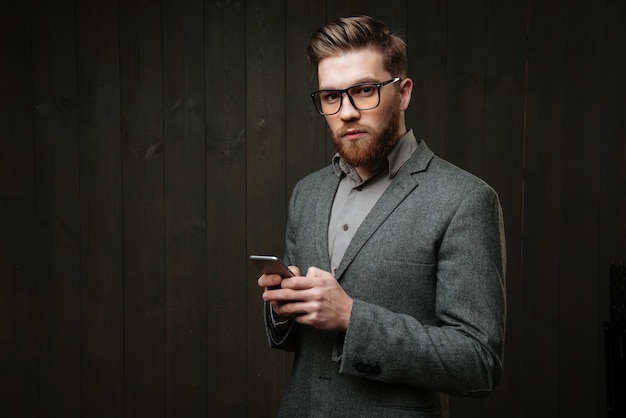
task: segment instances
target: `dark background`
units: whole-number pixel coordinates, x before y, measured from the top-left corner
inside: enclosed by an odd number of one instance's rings
[[[1,6],[0,195],[0,406],[5,417],[264,417],[273,415],[285,384],[291,357],[268,349],[262,328],[260,291],[255,284],[258,273],[246,259],[250,253],[282,253],[287,199],[296,180],[326,163],[333,152],[322,117],[315,113],[307,93],[316,86],[304,53],[311,31],[334,17],[366,13],[381,19],[408,41],[411,77],[416,82],[407,122],[436,153],[488,181],[500,194],[506,221],[508,256],[508,322],[504,380],[495,392],[485,399],[452,399],[453,417],[602,417],[607,415],[602,321],[608,319],[608,266],[626,256],[626,2],[619,0],[510,0],[263,1],[141,0],[4,0]]]

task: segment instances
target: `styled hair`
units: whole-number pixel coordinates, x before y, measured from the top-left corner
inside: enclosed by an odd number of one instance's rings
[[[386,25],[379,20],[366,16],[356,16],[354,17],[340,18],[320,28],[312,36],[307,51],[309,61],[317,67],[322,59],[347,52],[370,48],[378,49],[383,55],[383,65],[392,76],[407,77],[407,52],[406,43],[398,36],[390,32]]]

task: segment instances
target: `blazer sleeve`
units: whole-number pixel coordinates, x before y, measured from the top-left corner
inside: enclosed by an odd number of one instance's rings
[[[264,318],[264,324],[266,333],[270,347],[284,350],[290,352],[295,352],[297,335],[299,324],[293,320],[290,319],[286,325],[279,328],[275,327],[271,317],[272,313],[271,305],[265,301],[263,314]],[[288,211],[288,220],[286,228],[286,237],[285,235],[286,247],[285,254],[282,260],[288,265],[293,265],[295,258],[294,252],[295,240],[295,233],[292,221],[296,213],[294,207],[296,198],[298,191],[301,187],[299,182],[295,187],[290,200]]]
[[[295,351],[295,333],[294,329],[298,324],[294,321],[290,319],[287,323],[279,327],[275,326],[271,316],[272,316],[272,309],[269,302],[264,302],[264,322],[267,336],[270,347],[282,349],[286,351]]]
[[[442,235],[434,273],[436,282],[434,323],[426,324],[412,316],[398,313],[386,308],[361,300],[354,300],[349,327],[344,339],[340,339],[340,372],[380,381],[405,383],[457,395],[492,391],[501,379],[504,341],[505,307],[505,245],[501,208],[495,191],[485,184],[465,195]]]

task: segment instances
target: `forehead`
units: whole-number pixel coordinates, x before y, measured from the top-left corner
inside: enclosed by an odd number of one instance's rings
[[[341,54],[322,59],[318,64],[318,80],[320,89],[336,89],[348,87],[361,82],[372,81],[380,81],[384,79],[390,78],[390,74],[384,69],[382,53],[376,49],[369,48],[345,52]]]

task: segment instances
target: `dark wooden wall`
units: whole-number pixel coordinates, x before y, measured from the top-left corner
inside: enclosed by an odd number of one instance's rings
[[[262,328],[260,291],[254,282],[258,274],[246,259],[249,253],[282,253],[287,199],[296,180],[326,163],[332,152],[322,118],[313,111],[308,94],[315,84],[304,54],[309,34],[317,27],[336,16],[367,13],[382,19],[407,40],[415,89],[408,117],[410,126],[435,152],[492,183],[502,198],[508,241],[508,323],[504,382],[486,399],[453,399],[454,417],[601,417],[606,415],[602,321],[608,318],[608,271],[611,260],[626,257],[626,2],[615,0],[494,1],[438,0],[335,1],[293,0],[123,0],[5,0],[0,11],[0,138],[0,408],[6,417],[265,417],[274,413],[288,374],[290,356],[268,349]]]

